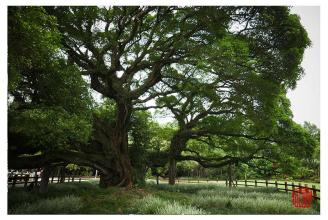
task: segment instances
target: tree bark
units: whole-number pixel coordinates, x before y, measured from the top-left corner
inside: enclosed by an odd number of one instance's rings
[[[108,161],[110,169],[107,173],[101,172],[100,175],[100,187],[119,186],[127,187],[131,187],[133,183],[132,180],[132,168],[128,150],[128,123],[130,119],[131,113],[132,108],[129,102],[122,101],[117,103],[117,107],[116,120],[110,126],[110,131],[107,132],[109,144],[103,146],[105,153],[110,161]]]
[[[39,191],[40,193],[44,194],[48,192],[48,186],[50,174],[50,167],[46,166],[47,167],[44,167],[41,175],[41,179]]]
[[[184,130],[181,130],[175,134],[171,140],[170,148],[169,161],[169,184],[173,185],[175,184],[176,174],[177,173],[176,166],[176,159],[186,147],[186,145],[188,138]]]
[[[170,185],[174,185],[175,184],[176,172],[176,161],[174,157],[171,157],[169,160],[169,183]]]

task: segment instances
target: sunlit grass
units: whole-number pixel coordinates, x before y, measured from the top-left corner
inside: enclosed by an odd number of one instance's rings
[[[207,214],[205,211],[193,206],[189,205],[182,204],[174,200],[173,201],[165,200],[161,198],[153,196],[147,196],[137,202],[136,206],[139,214],[161,214],[172,215],[187,214],[192,215]]]
[[[210,214],[319,214],[319,207],[306,209],[298,208],[293,207],[291,201],[291,194],[289,193],[277,192],[275,188],[256,188],[248,187],[228,188],[223,186],[212,184],[182,184],[171,186],[165,184],[153,185],[151,186],[161,190],[179,193],[187,193],[192,194],[188,197],[192,200],[187,204],[205,211]]]

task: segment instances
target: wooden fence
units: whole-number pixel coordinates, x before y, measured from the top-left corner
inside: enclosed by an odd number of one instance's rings
[[[41,177],[37,175],[33,176],[25,175],[15,175],[11,177],[8,177],[8,185],[10,185],[13,187],[15,187],[17,185],[23,185],[25,189],[29,184],[39,185],[40,181],[41,181]],[[54,183],[73,182],[81,182],[81,177],[72,176],[64,177],[57,177],[53,176],[49,178],[49,183]]]
[[[312,191],[312,197],[316,200],[320,200],[318,193],[320,193],[320,189],[317,189],[315,185],[312,185],[312,187],[308,187],[307,183],[306,185],[305,183],[303,187],[301,183],[295,184],[293,181],[291,184],[285,181],[284,183],[280,183],[277,181],[271,182],[267,180],[263,181],[253,180],[235,180],[233,183],[234,186],[256,187],[267,187],[272,186],[276,188],[277,190],[281,191],[285,191],[286,193],[290,192],[295,191],[295,188],[303,188],[308,189]],[[226,186],[228,186],[228,180],[226,180]],[[290,186],[291,188],[291,189],[289,188]],[[282,188],[280,187],[283,186]]]

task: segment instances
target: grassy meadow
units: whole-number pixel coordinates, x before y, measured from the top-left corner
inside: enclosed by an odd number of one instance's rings
[[[202,183],[196,184],[180,183],[174,186],[163,184],[156,185],[153,181],[149,181],[144,187],[136,187],[129,189],[113,187],[106,189],[99,188],[96,181],[91,181],[87,182],[77,183],[50,184],[48,194],[42,195],[34,191],[27,191],[21,188],[8,189],[8,213],[11,214],[164,214],[168,215],[177,214],[203,215],[212,214],[320,214],[319,204],[313,204],[313,208],[296,208],[291,205],[291,193],[278,192],[273,188],[266,188],[240,187],[230,189],[220,184],[214,183]]]

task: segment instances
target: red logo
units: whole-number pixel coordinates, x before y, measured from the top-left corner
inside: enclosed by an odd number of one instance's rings
[[[313,198],[312,195],[312,190],[306,187],[302,187],[300,188],[296,188],[292,193],[292,203],[294,207],[303,208],[310,208],[312,203]]]

